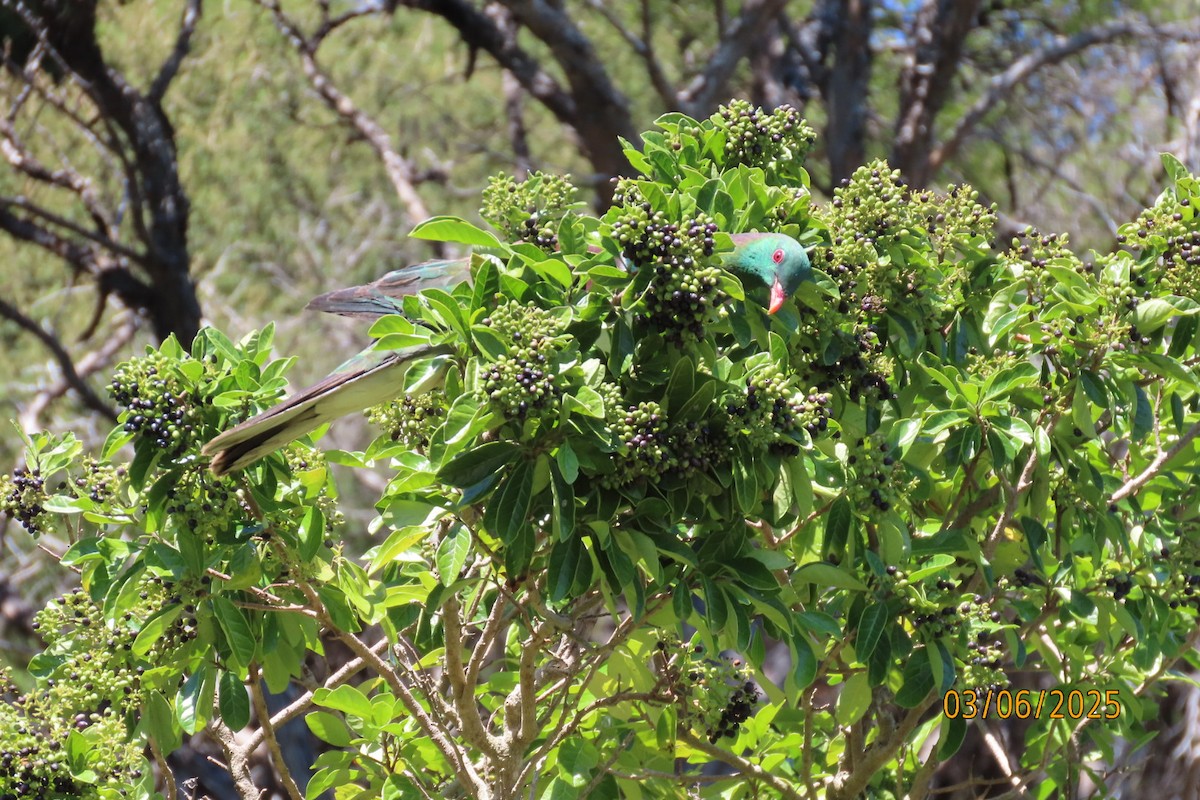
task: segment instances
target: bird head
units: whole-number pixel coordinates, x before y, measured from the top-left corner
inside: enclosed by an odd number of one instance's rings
[[[806,251],[799,242],[787,235],[772,233],[739,234],[734,237],[735,249],[728,260],[729,266],[737,272],[754,276],[770,289],[768,313],[775,314],[803,282],[812,279],[812,267]]]

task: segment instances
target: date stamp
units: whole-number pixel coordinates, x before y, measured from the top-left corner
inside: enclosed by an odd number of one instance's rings
[[[952,690],[943,697],[943,713],[949,719],[1041,719],[1064,720],[1099,719],[1114,720],[1122,714],[1122,707],[1118,691],[1094,689],[1004,690],[994,691]]]

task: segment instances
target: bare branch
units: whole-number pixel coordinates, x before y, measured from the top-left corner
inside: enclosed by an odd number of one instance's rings
[[[1155,476],[1160,473],[1168,462],[1183,451],[1200,433],[1200,422],[1190,427],[1171,447],[1164,451],[1160,451],[1153,461],[1138,475],[1127,482],[1114,492],[1110,498],[1110,503],[1116,503],[1136,493]]]
[[[446,674],[451,686],[451,691],[458,719],[464,738],[482,751],[497,756],[500,749],[497,743],[484,727],[475,696],[476,683],[470,681],[462,659],[462,653],[466,643],[463,633],[461,606],[457,597],[452,595],[442,607],[442,617],[445,634]]]
[[[191,40],[202,12],[202,0],[188,0],[183,13],[179,34],[172,52],[162,66],[147,94],[147,99],[154,104],[160,103],[190,50]]]
[[[96,394],[77,371],[72,358],[56,337],[8,302],[0,299],[0,316],[10,320],[24,330],[34,335],[51,353],[63,374],[65,380],[77,394],[84,405],[113,422],[118,418],[115,411]]]
[[[1121,39],[1134,37],[1146,41],[1155,40],[1159,41],[1194,42],[1200,41],[1200,31],[1183,28],[1160,28],[1143,21],[1124,19],[1101,24],[1068,37],[1058,36],[1053,43],[1029,53],[1016,60],[1001,73],[991,79],[989,88],[959,119],[941,144],[935,146],[929,156],[930,175],[954,155],[980,122],[993,110],[1011,96],[1015,90],[1024,84],[1040,69],[1058,63],[1091,47],[1110,43]]]
[[[250,766],[249,751],[240,746],[233,731],[227,727],[221,719],[215,717],[209,724],[208,728],[220,744],[228,762],[227,770],[233,781],[240,800],[259,800],[260,792],[251,775]]]
[[[125,322],[115,331],[107,334],[97,349],[85,354],[75,362],[76,376],[84,381],[94,374],[108,368],[129,343],[140,328],[139,321],[133,314],[129,314]],[[39,430],[42,426],[40,420],[42,415],[51,404],[73,388],[71,381],[65,374],[56,385],[40,390],[21,413],[19,420],[24,430]]]
[[[315,53],[320,41],[307,38],[294,21],[285,14],[277,0],[259,0],[260,4],[272,13],[276,25],[300,56],[302,69],[311,86],[333,111],[360,134],[376,152],[382,162],[395,191],[412,219],[418,221],[428,218],[431,214],[415,187],[412,167],[393,146],[391,138],[380,124],[359,108],[349,96],[341,91],[319,64]]]
[[[640,37],[624,25],[619,16],[604,0],[588,0],[589,6],[603,17],[617,32],[643,61],[649,78],[664,106],[668,108],[674,107],[678,101],[677,92],[666,75],[652,45],[651,38],[652,16],[648,0],[642,0],[641,4],[642,26],[643,30]]]
[[[768,21],[782,11],[786,4],[786,0],[746,0],[739,15],[728,27],[727,31],[708,61],[708,67],[679,93],[679,106],[692,117],[706,116],[727,92],[728,83],[738,65],[760,41],[763,28]]]
[[[899,82],[899,108],[892,151],[892,162],[914,185],[923,186],[933,173],[929,158],[936,118],[947,102],[962,56],[967,35],[976,26],[981,0],[961,0],[952,3],[939,0],[925,0],[914,17],[910,51]]]
[[[281,780],[290,800],[302,800],[302,794],[288,768],[276,736],[270,713],[262,689],[260,674],[257,664],[252,664],[249,671],[248,680],[253,706],[269,751],[276,768],[276,773]]]
[[[791,800],[802,800],[803,796],[796,791],[784,780],[742,756],[736,755],[703,740],[688,733],[684,733],[680,738],[697,750],[738,770],[742,775],[753,778],[762,782],[778,792],[779,796]]]

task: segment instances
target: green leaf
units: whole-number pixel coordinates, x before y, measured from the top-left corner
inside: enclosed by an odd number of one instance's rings
[[[550,554],[547,570],[547,582],[551,602],[557,603],[583,592],[591,582],[593,571],[592,562],[581,537],[576,536],[554,544]]]
[[[582,386],[572,394],[564,397],[564,406],[569,409],[594,418],[601,419],[605,418],[605,410],[602,396],[589,386]]]
[[[1134,311],[1132,316],[1135,325],[1142,334],[1153,332],[1164,325],[1167,321],[1176,316],[1193,315],[1200,311],[1200,304],[1187,298],[1172,296],[1158,297],[1142,300]]]
[[[829,552],[837,553],[844,547],[849,535],[852,519],[852,513],[849,502],[843,495],[837,498],[831,505],[826,517],[826,523],[824,537],[826,547]]]
[[[813,562],[802,566],[794,573],[794,581],[859,591],[865,591],[867,587],[852,574],[831,564],[823,562]]]
[[[314,505],[307,508],[299,528],[300,556],[305,561],[310,561],[316,556],[323,544],[325,536],[325,519],[321,510]]]
[[[148,734],[154,739],[163,755],[169,754],[178,748],[182,742],[182,733],[176,723],[175,716],[170,703],[160,691],[152,690],[146,694],[143,718],[146,722]]]
[[[666,410],[669,418],[677,413],[693,395],[695,385],[696,367],[689,357],[684,356],[677,361],[672,371],[666,390]]]
[[[176,695],[177,718],[184,733],[193,734],[204,727],[211,717],[216,684],[213,666],[204,662],[187,679]]]
[[[240,731],[246,727],[250,719],[250,705],[246,688],[237,674],[229,670],[222,670],[218,679],[219,697],[218,710],[225,725],[235,732]]]
[[[965,738],[967,723],[964,717],[961,713],[952,718],[943,718],[938,755],[941,760],[946,760],[958,752]]]
[[[569,441],[562,444],[558,450],[556,457],[556,462],[561,472],[563,478],[570,484],[574,484],[579,474],[579,462],[578,457],[571,445]]]
[[[1160,158],[1166,173],[1174,184],[1178,184],[1180,180],[1187,178],[1190,174],[1186,166],[1175,156],[1167,152],[1160,153]]]
[[[436,555],[436,561],[439,579],[443,586],[451,586],[458,578],[466,562],[470,552],[471,537],[467,527],[460,525],[454,525],[439,544]]]
[[[903,708],[914,708],[921,704],[935,688],[935,682],[929,659],[923,646],[914,651],[909,657],[906,663],[903,675],[903,683],[901,689],[896,693],[895,702]]]
[[[924,561],[918,569],[911,572],[908,576],[908,581],[912,584],[924,579],[935,574],[956,562],[953,556],[943,553],[937,553]]]
[[[462,488],[474,485],[506,466],[517,457],[521,449],[513,443],[502,441],[496,441],[482,444],[459,454],[441,468],[438,472],[438,479],[449,485]]]
[[[213,596],[212,601],[213,612],[229,645],[234,664],[238,667],[244,669],[254,660],[257,646],[256,639],[243,611],[224,596]]]
[[[510,544],[519,538],[524,531],[531,529],[528,518],[533,496],[534,469],[531,461],[524,459],[517,463],[501,484],[488,507],[485,518],[490,530],[506,544]]]
[[[338,748],[348,747],[354,741],[354,736],[345,723],[340,717],[325,711],[315,711],[306,715],[305,721],[310,730],[321,740]]]
[[[553,522],[556,535],[559,541],[564,541],[570,538],[577,538],[575,532],[576,520],[575,493],[573,487],[563,474],[557,462],[551,464],[551,485],[554,502]]]
[[[165,637],[167,630],[183,612],[183,605],[173,604],[154,615],[148,620],[139,632],[133,643],[133,651],[135,655],[145,656],[153,646]]]
[[[872,690],[866,673],[861,671],[853,674],[846,680],[842,687],[837,701],[836,718],[838,723],[842,725],[850,725],[858,721],[866,712],[870,706],[872,695]]]
[[[313,695],[313,702],[317,705],[339,711],[364,720],[370,720],[372,716],[372,705],[367,696],[357,687],[348,684],[344,684],[332,690],[323,688],[317,689]]]
[[[502,242],[494,235],[460,218],[451,216],[435,216],[415,226],[408,236],[413,238],[434,241],[454,242],[469,245],[503,248]]]
[[[756,461],[743,457],[735,459],[731,466],[733,471],[734,485],[739,508],[747,514],[753,514],[757,512],[761,499],[756,466]]]
[[[1039,369],[1032,364],[1025,361],[1016,366],[998,371],[989,377],[985,383],[983,389],[984,400],[995,400],[1004,397],[1015,390],[1029,386],[1035,383],[1039,375]]]
[[[856,653],[859,660],[864,663],[868,662],[886,628],[890,613],[887,608],[886,604],[876,602],[869,605],[865,608],[859,622],[854,644]]]
[[[817,658],[812,646],[807,637],[803,636],[794,636],[791,641],[793,661],[792,670],[792,677],[798,690],[808,687],[815,680],[818,666]]]
[[[1136,443],[1142,441],[1153,428],[1154,418],[1151,403],[1145,391],[1139,386],[1135,385],[1136,407],[1134,415],[1131,436]]]

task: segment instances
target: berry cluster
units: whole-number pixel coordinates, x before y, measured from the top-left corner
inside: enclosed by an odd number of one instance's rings
[[[985,242],[991,238],[997,218],[995,207],[980,204],[978,191],[967,185],[950,186],[946,195],[939,195],[930,190],[912,191],[908,197],[910,206],[909,221],[924,228],[937,255],[944,257],[952,250],[956,242],[972,239],[977,239]]]
[[[758,700],[758,689],[752,681],[745,681],[742,685],[734,690],[722,710],[716,725],[711,729],[706,731],[709,742],[715,744],[721,737],[735,738],[742,723],[749,719]]]
[[[723,461],[728,449],[724,433],[709,426],[693,422],[671,424],[657,402],[644,402],[623,408],[613,405],[609,423],[620,448],[613,456],[614,471],[601,480],[607,487],[621,487],[643,478],[653,481],[668,475],[684,476],[709,470]]]
[[[1008,676],[1003,670],[1005,650],[1004,643],[991,632],[982,630],[976,632],[974,639],[967,644],[968,658],[963,667],[960,680],[963,686],[993,691],[999,691],[1007,687],[1010,683]]]
[[[746,664],[739,658],[706,658],[704,646],[698,644],[690,646],[672,640],[658,642],[656,647],[659,672],[675,700],[681,721],[686,721],[694,730],[701,731],[712,745],[724,738],[735,738],[741,725],[750,718],[759,699],[759,689],[749,678]]]
[[[1190,198],[1177,198],[1171,194],[1164,194],[1153,207],[1143,212],[1136,221],[1123,227],[1117,241],[1139,250],[1143,255],[1156,254],[1161,258],[1153,260],[1143,258],[1142,263],[1151,262],[1145,274],[1141,277],[1140,288],[1149,282],[1160,287],[1165,293],[1200,299],[1200,230],[1196,230],[1197,222]]]
[[[8,673],[0,673],[0,779],[0,799],[9,800],[58,800],[62,798],[83,798],[90,800],[128,795],[130,788],[142,779],[146,765],[139,742],[129,741],[123,716],[110,708],[101,714],[66,714],[45,694],[22,695]],[[87,730],[91,746],[88,753],[89,778],[81,780],[74,778],[64,743],[72,729]]]
[[[1029,292],[1029,303],[1036,306],[1042,303],[1058,282],[1046,269],[1050,264],[1068,266],[1081,275],[1095,275],[1096,270],[1094,264],[1081,262],[1070,249],[1068,235],[1054,233],[1044,234],[1030,225],[1012,240],[1011,249],[1000,256],[1000,262],[1016,277],[1025,279]]]
[[[117,498],[127,475],[126,469],[99,462],[88,456],[83,461],[83,475],[74,479],[72,483],[77,497],[86,497],[99,506],[107,506]]]
[[[763,448],[778,444],[795,444],[802,429],[814,437],[825,430],[828,424],[830,396],[811,387],[807,392],[797,389],[795,376],[785,376],[777,367],[768,366],[747,377],[745,394],[726,400],[726,408],[735,429],[755,448]]]
[[[1003,617],[982,594],[963,597],[960,584],[947,578],[911,583],[906,572],[891,564],[880,577],[870,572],[867,582],[881,594],[880,600],[902,603],[900,612],[911,624],[914,636],[927,642],[938,641],[945,645],[962,664],[959,680],[961,687],[998,690],[1008,685],[1009,681],[1002,668],[1004,663],[1004,645],[998,636],[1003,624]]]
[[[830,333],[841,346],[830,351],[841,353],[829,363],[814,360],[809,366],[813,373],[813,380],[818,390],[824,391],[836,386],[844,387],[852,402],[857,402],[862,398],[875,402],[895,398],[895,393],[887,377],[893,373],[892,359],[885,355],[886,347],[878,336],[876,324],[854,326],[858,332],[836,330]]]
[[[131,651],[136,632],[131,627],[141,623],[152,611],[149,604],[138,604],[137,610],[125,613],[124,625],[106,624],[102,609],[83,590],[76,590],[50,603],[35,616],[34,627],[49,644],[67,643],[68,647],[46,685],[56,704],[73,712],[91,713],[112,705],[123,707],[136,702],[139,683],[135,658]]]
[[[662,409],[656,402],[643,402],[635,406],[629,406],[613,425],[613,430],[621,446],[621,452],[613,456],[617,469],[607,482],[611,485],[618,486],[627,484],[642,477],[656,477],[667,471],[670,458],[669,427]]]
[[[624,257],[639,269],[652,270],[649,287],[636,321],[661,331],[667,340],[680,347],[685,341],[705,338],[705,325],[712,321],[716,309],[728,301],[728,297],[719,287],[720,270],[713,262],[717,225],[706,215],[683,221],[670,220],[663,211],[655,211],[647,202],[630,202],[616,212],[612,222],[612,235],[621,245]],[[636,185],[623,181],[618,188],[618,197],[627,202],[637,198]]]
[[[534,305],[509,302],[499,306],[481,322],[496,331],[500,339],[512,343],[508,354],[499,356],[494,362],[483,366],[480,381],[483,395],[507,420],[522,420],[556,410],[563,391],[556,385],[554,360],[562,344],[553,338],[558,332],[558,324],[550,313]]]
[[[194,390],[192,381],[187,380],[180,370],[179,363],[160,353],[152,353],[147,356],[122,363],[116,369],[108,391],[115,402],[124,407],[122,415],[126,431],[139,434],[165,452],[168,458],[177,458],[199,443],[201,437],[196,431],[202,420],[201,408],[207,400]]]
[[[798,112],[789,105],[782,105],[770,113],[743,100],[734,100],[719,109],[711,118],[714,127],[725,132],[724,164],[727,169],[741,164],[769,169],[786,164],[801,164],[816,140],[816,132],[804,122]]]
[[[447,412],[445,393],[440,388],[416,397],[408,396],[368,410],[367,417],[370,422],[383,428],[392,441],[398,442],[415,451],[424,452],[429,444],[429,434]]]
[[[1169,597],[1169,608],[1176,609],[1186,605],[1192,605],[1200,612],[1200,574],[1193,573],[1189,574],[1173,574],[1168,580],[1166,593]],[[1193,566],[1200,567],[1200,560],[1193,561]],[[1112,586],[1115,595],[1116,586],[1115,581]],[[1129,590],[1132,590],[1132,582],[1130,578]],[[1128,589],[1122,594],[1127,595]],[[1121,583],[1123,589],[1125,584]]]
[[[482,216],[511,240],[531,242],[548,251],[557,247],[556,225],[566,211],[575,204],[576,190],[568,176],[550,175],[537,171],[520,182],[507,175],[493,176],[483,194]]]
[[[140,742],[130,739],[124,722],[127,709],[141,705],[145,668],[132,651],[137,626],[162,607],[163,587],[142,581],[140,599],[113,621],[106,621],[101,606],[80,589],[49,603],[34,619],[34,628],[47,642],[47,652],[56,653],[52,669],[34,694],[22,695],[2,676],[0,688],[6,698],[0,705],[0,797],[43,798],[75,797],[90,798],[125,796],[128,788],[142,780],[145,763]],[[86,730],[91,743],[87,764],[96,777],[91,782],[77,783],[72,777],[62,746],[70,730]],[[156,654],[165,655],[161,641]]]
[[[869,512],[872,508],[885,513],[906,495],[912,484],[896,456],[891,452],[888,444],[877,433],[857,441],[855,448],[851,449],[847,457],[847,467],[854,472],[855,479],[847,481],[848,493],[851,500],[860,510]]]
[[[245,508],[231,478],[215,478],[210,471],[201,467],[186,470],[175,485],[168,489],[166,495],[166,510],[169,523],[174,527],[176,536],[185,535],[199,536],[209,547],[226,538],[226,534],[237,527],[239,520],[247,518],[249,511]]]
[[[43,534],[48,518],[43,506],[48,496],[44,487],[44,480],[39,469],[16,468],[11,476],[0,477],[0,508],[8,517],[16,519],[26,531],[35,536]]]
[[[823,255],[824,271],[838,282],[842,298],[838,312],[875,320],[888,310],[902,311],[918,325],[935,326],[941,312],[958,306],[967,271],[953,263],[909,264],[894,255],[895,246],[906,239],[913,246],[929,246],[942,257],[948,257],[954,253],[954,244],[969,234],[985,246],[995,222],[995,211],[978,203],[978,193],[966,186],[951,187],[948,195],[941,196],[926,190],[911,192],[898,171],[890,168],[883,160],[877,160],[858,169],[836,189],[830,205],[818,212],[834,237]]]

